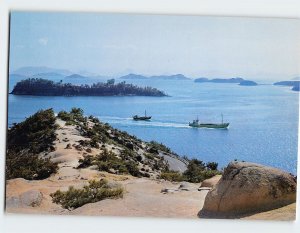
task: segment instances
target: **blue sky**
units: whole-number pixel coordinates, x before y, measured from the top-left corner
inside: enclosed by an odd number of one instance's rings
[[[131,73],[137,73],[147,75],[172,74],[181,73],[189,77],[234,77],[239,76],[258,80],[275,79],[289,79],[299,74],[300,52],[300,20],[293,19],[251,18],[187,16],[153,15],[123,14],[29,12],[12,12],[11,16],[10,55],[10,71],[25,66],[44,66],[67,69],[77,72],[82,71],[87,71],[101,75],[116,76]]]

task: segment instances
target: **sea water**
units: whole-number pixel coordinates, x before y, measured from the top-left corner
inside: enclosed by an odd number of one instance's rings
[[[78,107],[84,110],[85,115],[93,115],[99,117],[101,121],[109,123],[114,127],[127,132],[147,141],[155,140],[164,144],[180,155],[185,155],[190,158],[197,158],[206,162],[214,161],[218,163],[220,168],[224,167],[231,161],[235,159],[259,163],[276,167],[287,171],[296,174],[297,163],[298,121],[298,93],[291,91],[289,87],[282,87],[270,85],[246,86],[240,86],[236,84],[195,83],[191,80],[134,80],[126,82],[144,86],[150,85],[166,92],[169,97],[136,97],[132,96],[124,97],[113,96],[109,97],[46,97],[9,95],[8,104],[8,125],[22,121],[27,117],[42,109],[53,108],[56,113],[62,110],[68,111],[73,107]],[[228,130],[216,129],[192,128],[188,126],[189,122],[198,117],[201,122],[208,123],[221,123],[221,113],[225,121],[230,123]],[[144,115],[145,110],[152,117],[151,121],[132,121],[132,115]]]

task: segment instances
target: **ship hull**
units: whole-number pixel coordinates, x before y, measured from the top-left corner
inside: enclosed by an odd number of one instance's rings
[[[151,115],[150,117],[133,117],[133,120],[137,120],[135,121],[141,120],[146,121],[151,119]]]
[[[223,129],[227,129],[229,125],[229,123],[213,124],[208,124],[210,123],[206,124],[204,123],[200,124],[196,124],[190,123],[189,125],[190,127],[201,128],[210,128]]]

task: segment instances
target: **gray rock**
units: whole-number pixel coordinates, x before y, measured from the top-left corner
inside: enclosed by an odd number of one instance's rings
[[[26,192],[25,192],[20,195],[20,199],[23,205],[35,207],[40,205],[42,201],[43,196],[41,192],[37,190],[31,190]]]
[[[15,196],[8,198],[6,202],[6,206],[9,208],[31,207],[35,207],[40,205],[42,201],[43,197],[42,193],[40,191],[36,190],[32,190],[25,192],[16,197]]]
[[[98,166],[97,165],[93,165],[88,168],[91,170],[98,170]]]
[[[165,194],[177,192],[179,190],[168,188],[163,188],[161,191],[161,193]]]
[[[234,218],[242,216],[246,216],[251,214],[270,210],[284,206],[296,202],[296,178],[290,174],[275,168],[265,166],[253,163],[241,162],[231,162],[225,169],[221,179],[213,189],[207,194],[203,208],[199,213],[199,217],[205,217]]]
[[[179,188],[178,187],[179,190],[188,191],[195,189],[195,187],[193,187],[190,183],[186,182],[181,182]]]
[[[200,188],[207,187],[211,188],[215,186],[219,181],[221,177],[221,175],[217,175],[213,177],[205,180],[201,183]]]

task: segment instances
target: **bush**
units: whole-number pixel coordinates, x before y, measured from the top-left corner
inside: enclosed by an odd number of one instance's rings
[[[61,119],[67,122],[69,122],[73,121],[73,117],[72,114],[69,113],[65,111],[60,111],[57,116]]]
[[[42,110],[29,117],[24,121],[20,123],[16,124],[10,129],[8,130],[7,141],[8,150],[12,150],[16,152],[26,149],[33,153],[38,153],[43,152],[47,150],[52,146],[54,141],[56,138],[55,130],[59,127],[55,124],[55,118],[54,113],[52,109],[47,110]]]
[[[93,161],[93,156],[91,155],[86,155],[81,159],[79,159],[79,164],[77,168],[85,168],[91,166]]]
[[[76,168],[83,168],[88,167],[92,165],[97,165],[99,171],[102,171],[111,172],[111,169],[115,170],[117,173],[124,174],[132,174],[130,175],[139,177],[140,173],[136,162],[132,161],[124,161],[124,160],[117,157],[115,153],[106,149],[104,149],[104,151],[98,155],[94,156],[88,155],[79,160],[79,166]]]
[[[125,165],[129,174],[131,174],[131,175],[136,177],[140,177],[140,172],[138,168],[136,163],[132,162],[125,162]]]
[[[112,199],[121,198],[123,197],[124,189],[119,186],[114,188],[108,185],[107,181],[102,179],[98,181],[93,180],[89,181],[89,184],[85,186],[81,189],[76,189],[72,186],[69,187],[68,191],[63,192],[59,190],[54,193],[50,194],[53,203],[60,204],[64,208],[71,210],[79,207],[84,205],[88,203],[94,203],[108,198]]]
[[[57,164],[50,161],[50,159],[43,159],[38,157],[38,155],[27,153],[26,155],[22,155],[14,154],[14,152],[12,152],[7,155],[6,164],[6,179],[21,178],[23,178],[29,180],[35,180],[44,179],[48,177],[53,173],[57,172],[58,168]]]
[[[180,182],[184,180],[184,178],[181,173],[180,173],[176,171],[171,171],[173,170],[169,171],[162,172],[159,178],[162,179],[174,182]]]
[[[202,182],[204,180],[212,177],[220,173],[219,171],[215,170],[208,169],[202,161],[196,159],[192,159],[189,163],[187,167],[187,169],[183,174],[185,177],[186,181],[196,183]],[[212,165],[213,169],[217,164],[213,163],[209,163],[211,167]]]
[[[79,108],[72,108],[70,112],[69,113],[65,111],[61,111],[58,113],[58,117],[63,120],[66,121],[66,125],[73,125],[79,122],[81,122],[85,123],[87,119],[83,116],[83,110]]]
[[[213,162],[208,162],[207,164],[206,162],[206,167],[210,170],[217,170],[218,164],[219,163]]]
[[[44,179],[50,176],[51,174],[56,172],[58,168],[56,164],[50,161],[50,159],[44,159],[39,157],[39,153],[44,152],[54,151],[53,143],[56,138],[55,130],[59,127],[55,123],[55,117],[52,109],[39,111],[22,122],[17,124],[14,124],[12,128],[8,130],[7,139],[6,173],[6,179],[18,178],[22,178],[30,180],[37,179]]]
[[[152,153],[158,153],[159,150],[167,153],[173,153],[170,148],[166,146],[161,143],[159,143],[155,141],[152,141],[147,144],[151,147],[150,148],[149,152]]]
[[[90,141],[90,146],[94,148],[99,148],[99,143],[98,145],[99,139],[95,136],[93,136]]]
[[[122,160],[116,157],[116,155],[111,151],[109,151],[109,152],[105,149],[102,153],[97,156],[96,159],[95,163],[100,171],[105,171],[110,172],[111,169],[114,169],[116,172],[121,173],[128,173],[125,162]]]

